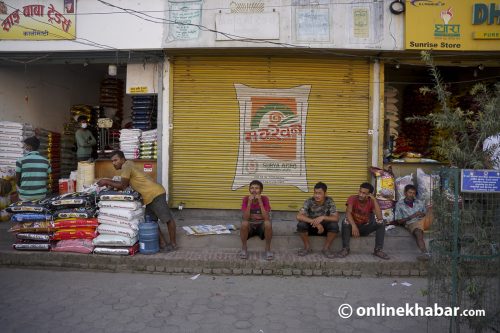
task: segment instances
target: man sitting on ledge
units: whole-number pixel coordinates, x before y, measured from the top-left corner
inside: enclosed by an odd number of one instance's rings
[[[332,258],[335,256],[330,252],[330,248],[339,231],[338,221],[339,217],[335,204],[332,198],[327,195],[327,185],[322,182],[318,182],[314,188],[314,195],[305,201],[303,207],[299,212],[297,216],[298,223],[297,230],[304,244],[304,248],[298,251],[298,256],[305,256],[312,252],[309,241],[309,235],[320,235],[327,236],[321,253],[328,258]]]
[[[342,226],[342,237],[343,249],[335,255],[340,258],[346,257],[350,251],[350,241],[351,235],[356,238],[360,236],[366,236],[375,231],[376,231],[375,244],[373,255],[386,260],[390,258],[383,250],[385,231],[385,225],[380,208],[376,199],[373,195],[374,187],[369,183],[366,182],[361,184],[357,195],[353,195],[348,198],[347,203],[346,217]]]
[[[425,225],[430,225],[432,214],[429,210],[427,213],[424,202],[416,199],[417,190],[415,186],[411,184],[405,186],[404,191],[405,197],[400,199],[396,204],[395,215],[395,220],[391,224],[400,225],[404,225],[409,232],[414,236],[417,244],[422,253],[421,255],[417,256],[417,260],[429,260],[431,254],[427,251],[424,239],[424,233]]]

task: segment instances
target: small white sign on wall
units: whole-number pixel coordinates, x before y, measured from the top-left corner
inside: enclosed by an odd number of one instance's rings
[[[264,39],[277,40],[280,38],[279,26],[280,28],[280,20],[279,13],[271,12],[273,13],[220,13],[216,15],[216,30],[218,31],[216,39],[220,41],[227,40],[257,39],[258,40]]]
[[[380,43],[383,37],[383,30],[384,32],[383,23],[384,14],[383,1],[370,3],[358,3],[348,6],[350,7],[347,12],[348,20],[348,26],[347,24],[349,38],[349,42],[355,44],[373,44]]]
[[[127,94],[153,94],[158,93],[158,69],[157,64],[148,63],[148,64],[127,64],[126,91]]]
[[[299,42],[331,42],[330,33],[330,12],[328,8],[295,8],[295,39]]]

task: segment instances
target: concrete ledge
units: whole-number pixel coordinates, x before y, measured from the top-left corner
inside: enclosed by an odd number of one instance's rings
[[[210,250],[200,251],[192,250],[180,250],[173,253],[160,253],[152,255],[118,256],[45,252],[29,252],[10,250],[0,252],[0,266],[14,266],[80,270],[97,270],[117,272],[143,272],[165,274],[194,274],[198,273],[220,275],[279,275],[290,276],[294,275],[315,276],[396,276],[425,276],[427,272],[427,264],[416,260],[415,255],[401,254],[393,255],[389,261],[378,259],[370,254],[352,254],[342,259],[328,259],[317,253],[312,254],[305,257],[299,257],[293,252],[275,252],[275,258],[272,262],[264,260],[264,252],[250,251],[248,260],[241,260],[238,256],[238,249]]]

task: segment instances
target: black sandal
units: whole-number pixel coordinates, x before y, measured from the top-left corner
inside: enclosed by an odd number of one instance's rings
[[[335,254],[335,257],[338,258],[345,258],[348,254],[349,256],[350,250],[349,248],[348,248],[343,248],[343,249]]]
[[[385,260],[388,260],[389,258],[389,256],[384,252],[380,249],[374,251],[373,255]]]

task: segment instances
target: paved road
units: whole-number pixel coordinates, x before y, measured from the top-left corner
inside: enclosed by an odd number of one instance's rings
[[[342,319],[338,313],[338,308],[343,302],[354,306],[375,306],[377,302],[390,306],[404,306],[406,302],[416,303],[426,307],[426,297],[422,295],[427,286],[427,280],[420,278],[398,278],[395,286],[390,285],[396,280],[389,278],[354,278],[243,276],[213,276],[201,275],[193,281],[190,276],[180,276],[159,274],[109,273],[83,271],[54,271],[0,268],[0,332],[90,332],[94,333],[101,332],[251,332],[255,333],[288,332],[306,333],[311,332],[408,332],[426,332],[426,319],[422,317],[379,317]],[[410,282],[412,286],[403,286],[400,282]]]

